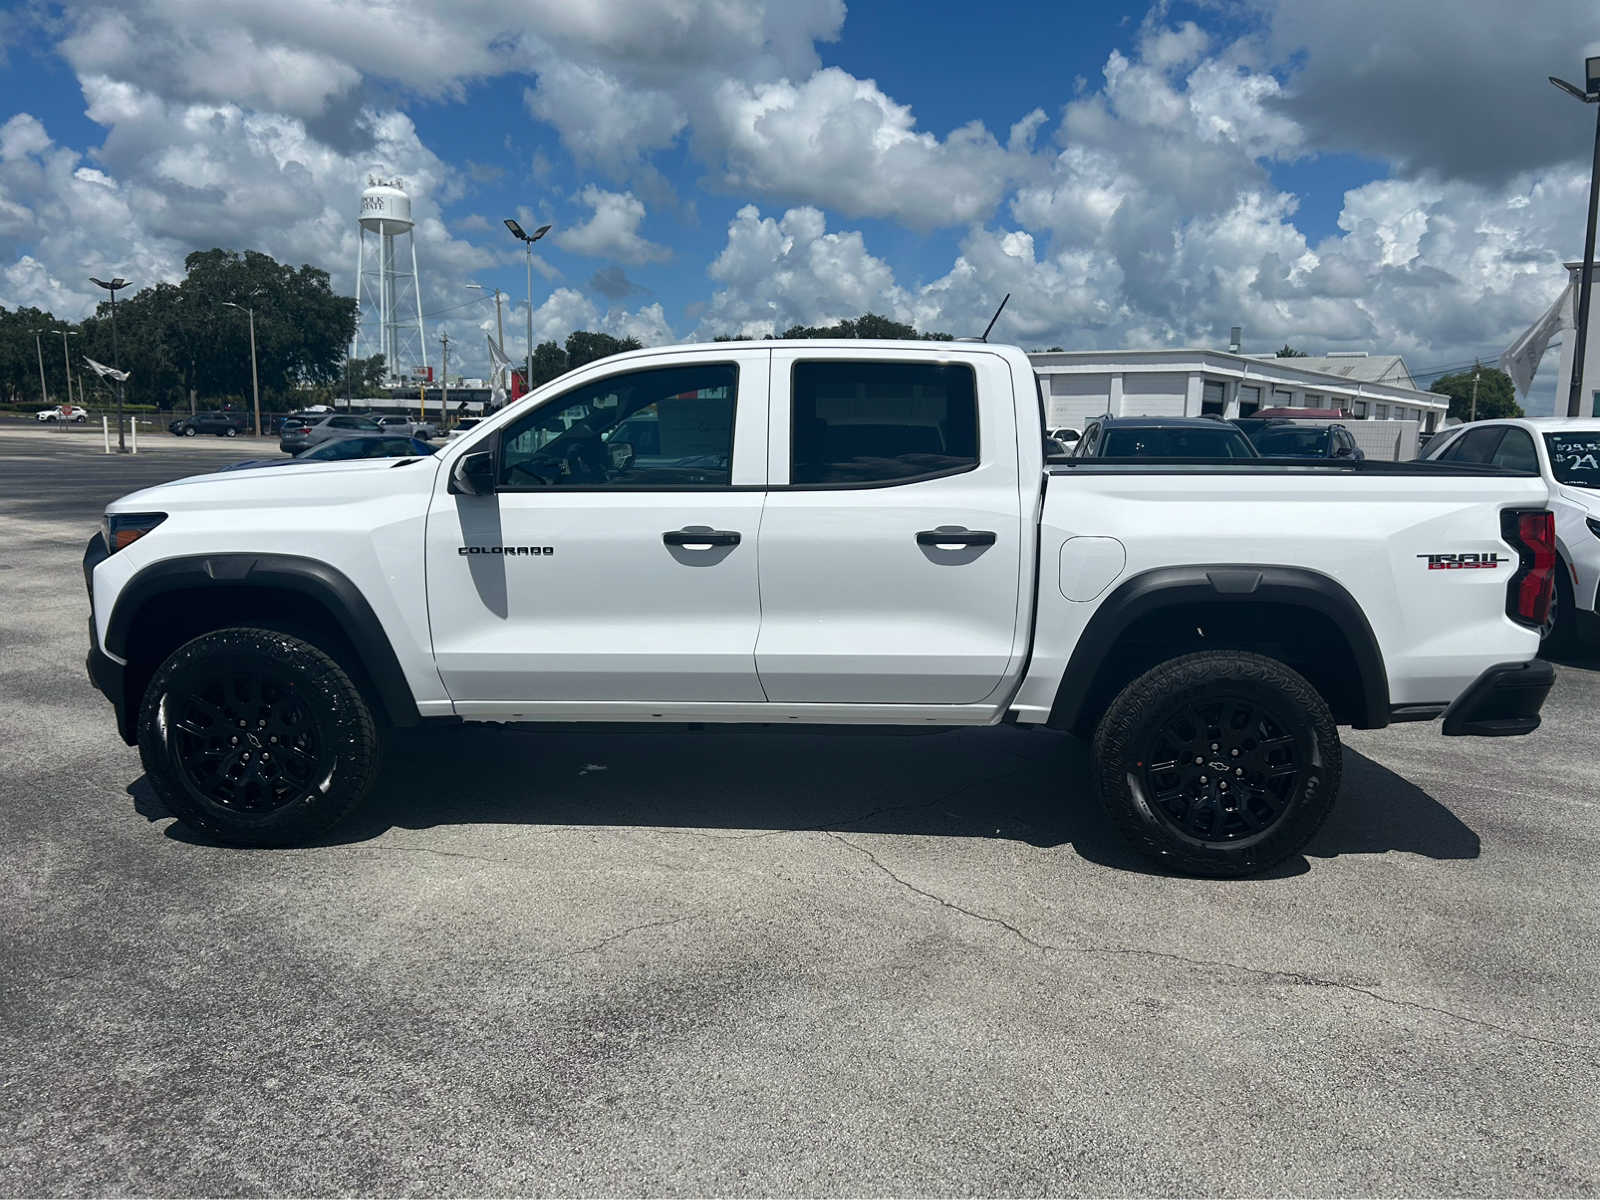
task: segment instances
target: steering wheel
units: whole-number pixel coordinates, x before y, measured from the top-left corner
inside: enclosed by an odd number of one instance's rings
[[[526,476],[525,482],[531,482],[543,486],[555,486],[561,478],[561,472],[556,464],[548,460],[532,459],[524,462],[513,464],[508,467],[508,473]]]

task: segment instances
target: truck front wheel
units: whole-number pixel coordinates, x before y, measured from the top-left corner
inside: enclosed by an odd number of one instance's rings
[[[379,735],[367,701],[345,670],[321,649],[295,636],[265,628],[239,627],[209,632],[179,647],[156,669],[142,701],[138,726],[138,746],[148,779],[170,812],[196,831],[229,843],[256,846],[295,845],[317,837],[347,815],[366,794],[378,769]]]
[[[1107,709],[1092,738],[1098,794],[1115,824],[1139,851],[1171,869],[1195,875],[1232,878],[1261,871],[1300,851],[1325,821],[1341,784],[1341,746],[1326,702],[1302,676],[1276,660],[1248,652],[1208,651],[1185,655],[1156,666],[1128,684]]]

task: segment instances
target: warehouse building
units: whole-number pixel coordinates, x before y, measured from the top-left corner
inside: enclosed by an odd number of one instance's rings
[[[1375,355],[1364,352],[1337,352],[1315,357],[1276,358],[1205,349],[1042,352],[1029,355],[1042,382],[1048,426],[1080,428],[1085,420],[1102,414],[1246,417],[1265,409],[1339,410],[1347,421],[1411,421],[1422,434],[1443,428],[1450,398],[1418,388],[1399,355]]]

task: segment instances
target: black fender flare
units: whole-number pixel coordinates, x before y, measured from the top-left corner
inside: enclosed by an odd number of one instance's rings
[[[1350,645],[1359,682],[1360,710],[1356,715],[1356,728],[1382,728],[1390,723],[1389,687],[1383,656],[1364,612],[1347,590],[1330,576],[1302,567],[1204,564],[1151,569],[1125,580],[1101,602],[1079,638],[1063,674],[1048,723],[1053,728],[1074,729],[1084,717],[1093,685],[1124,632],[1139,620],[1160,610],[1190,606],[1221,606],[1242,602],[1263,602],[1310,610],[1332,621]]]
[[[328,612],[359,657],[388,719],[397,726],[413,726],[421,721],[416,701],[383,625],[360,590],[343,573],[318,560],[293,555],[238,553],[222,553],[169,558],[141,569],[120,590],[107,623],[105,649],[125,661],[129,656],[128,636],[140,612],[154,598],[173,591],[212,587],[268,589],[293,592],[313,600]]]

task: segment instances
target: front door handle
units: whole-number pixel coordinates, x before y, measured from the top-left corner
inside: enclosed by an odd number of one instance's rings
[[[960,547],[983,546],[993,545],[996,541],[996,535],[994,531],[970,530],[959,527],[943,527],[938,529],[919,531],[916,535],[917,544],[921,546],[931,546],[941,549],[952,549]]]
[[[725,547],[739,545],[741,538],[740,532],[708,529],[686,528],[685,529],[663,532],[662,537],[663,543],[668,546],[692,550],[705,550],[717,547]]]

